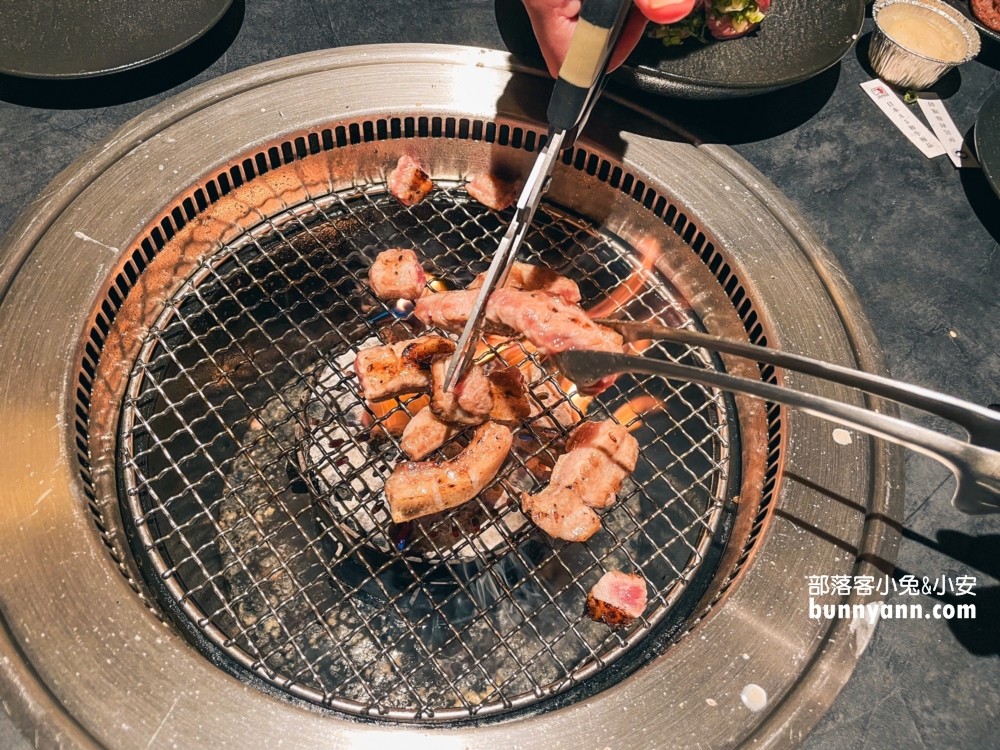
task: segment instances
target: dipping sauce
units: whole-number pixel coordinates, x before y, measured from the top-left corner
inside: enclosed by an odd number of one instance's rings
[[[878,17],[878,24],[886,35],[905,49],[920,55],[944,62],[962,62],[968,53],[968,44],[964,35],[957,25],[941,14],[927,8],[912,4],[896,3],[882,9]]]

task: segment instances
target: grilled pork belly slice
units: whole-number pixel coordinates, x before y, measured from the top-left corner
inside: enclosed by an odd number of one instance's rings
[[[441,357],[433,362],[432,369],[433,392],[430,408],[436,417],[443,421],[461,425],[475,425],[483,423],[488,417],[494,406],[493,394],[490,380],[486,377],[481,366],[473,364],[451,392],[445,392],[444,388],[449,359]]]
[[[608,507],[615,502],[623,481],[634,470],[638,455],[638,442],[625,429],[610,419],[602,422],[585,422],[577,428],[567,444],[567,452],[557,458],[548,486],[535,496],[522,494],[522,508],[538,526],[551,536],[569,541],[584,541],[600,528],[600,520],[591,509]]]
[[[515,262],[511,269],[504,287],[524,291],[542,291],[560,297],[568,304],[574,305],[580,303],[581,295],[578,287],[575,282],[546,267],[519,262]],[[485,272],[476,277],[468,288],[473,289],[481,288],[485,280]]]
[[[391,249],[379,253],[369,270],[369,284],[375,295],[381,299],[391,301],[401,299],[414,300],[419,298],[426,289],[426,276],[414,251],[406,249]]]
[[[405,206],[411,206],[419,202],[429,194],[433,188],[433,183],[429,176],[423,169],[419,162],[408,155],[404,155],[399,158],[396,167],[388,174],[387,183],[390,192],[395,197]]]
[[[500,369],[494,369],[488,375],[493,397],[493,407],[489,415],[491,420],[510,426],[514,426],[531,415],[531,408],[526,395],[524,379],[519,370],[513,366]]]
[[[589,350],[622,353],[624,344],[622,336],[612,329],[594,323],[580,307],[568,304],[560,298],[543,292],[527,292],[504,288],[493,293],[487,303],[486,316],[495,322],[509,327],[520,333],[543,354],[549,355],[571,350]],[[609,376],[585,388],[580,388],[581,393],[595,395],[609,388],[616,381],[616,376]]]
[[[418,338],[370,348],[358,352],[354,366],[364,397],[369,401],[378,402],[400,395],[410,393],[431,392],[432,378],[431,366],[435,358],[451,354],[455,348],[454,342],[439,336],[425,336]]]
[[[434,327],[453,333],[460,334],[464,328],[479,292],[475,288],[466,290],[450,291],[426,295],[417,300],[414,310],[414,315],[427,326]],[[489,325],[490,321],[487,321],[487,333],[512,333],[511,330]]]
[[[587,599],[587,615],[596,621],[604,623],[614,630],[622,629],[630,625],[634,620],[642,615],[647,603],[647,583],[642,576],[615,571],[609,571],[602,576],[589,593]]]
[[[508,207],[516,200],[518,192],[518,185],[513,182],[503,180],[487,171],[475,175],[465,186],[468,194],[476,200],[491,209],[499,211]]]
[[[399,462],[386,483],[385,489],[393,522],[398,524],[461,505],[478,495],[493,479],[505,461],[512,444],[512,434],[507,427],[488,421],[476,430],[469,445],[452,460],[437,462]]]
[[[461,431],[462,427],[442,421],[436,417],[430,407],[425,407],[416,414],[407,424],[403,430],[400,442],[400,447],[412,461],[420,461],[438,449]]]
[[[551,491],[547,489],[534,496],[522,492],[522,510],[540,528],[552,537],[572,542],[584,542],[600,529],[601,525],[600,517],[589,507],[582,502],[575,491],[554,487]]]

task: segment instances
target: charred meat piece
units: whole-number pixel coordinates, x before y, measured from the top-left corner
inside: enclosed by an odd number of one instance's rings
[[[623,352],[623,338],[618,332],[593,322],[581,308],[565,303],[562,299],[543,292],[527,292],[504,288],[493,293],[487,303],[486,316],[497,323],[508,326],[521,334],[542,353],[548,355],[571,350],[592,350],[619,353]],[[592,395],[604,391],[615,382],[616,376],[609,376],[580,391]]]
[[[476,430],[469,445],[456,458],[439,462],[399,462],[386,483],[385,489],[393,522],[398,524],[461,505],[478,495],[493,479],[505,461],[512,444],[512,435],[509,429],[496,423],[488,422]]]
[[[412,461],[420,461],[438,449],[461,431],[461,427],[439,420],[434,414],[430,408],[424,408],[415,415],[407,424],[402,433],[400,447]]]
[[[546,267],[519,262],[515,262],[511,269],[504,287],[526,291],[542,291],[562,298],[567,303],[573,305],[580,303],[581,295],[578,287],[575,282]],[[473,289],[481,288],[485,279],[485,272],[476,277],[468,288]]]
[[[480,365],[473,365],[449,393],[444,390],[447,368],[450,361],[446,358],[439,358],[432,365],[433,390],[430,408],[436,417],[443,421],[461,425],[476,425],[485,422],[494,406],[491,384]]]
[[[417,161],[408,155],[404,155],[399,158],[396,167],[389,173],[387,181],[389,191],[405,206],[411,206],[419,202],[429,194],[433,188],[433,182]]]
[[[475,175],[466,185],[466,191],[474,199],[491,209],[499,211],[508,207],[516,200],[518,188],[517,183],[504,180],[488,172],[484,172]]]
[[[587,599],[587,614],[591,619],[606,624],[613,630],[619,630],[628,627],[634,620],[642,615],[647,603],[647,584],[643,576],[614,571],[609,571],[602,576],[589,593]]]
[[[511,427],[531,415],[531,408],[528,402],[523,377],[518,369],[513,366],[500,369],[494,369],[488,374],[493,398],[493,407],[488,418]]]
[[[380,253],[369,270],[369,285],[376,296],[383,300],[394,301],[400,299],[414,300],[419,298],[426,289],[426,276],[414,251],[405,249],[390,249]]]
[[[353,366],[365,398],[370,401],[377,402],[403,394],[412,393],[430,392],[432,385],[431,366],[435,358],[451,354],[455,348],[454,342],[439,336],[426,336],[418,338],[370,348],[358,352]]]
[[[552,537],[572,542],[584,542],[600,529],[601,525],[600,517],[589,507],[581,502],[578,495],[574,491],[557,488],[551,491],[546,490],[534,496],[522,492],[522,510],[540,528]]]
[[[583,541],[596,532],[601,522],[591,509],[607,507],[614,503],[623,481],[634,470],[638,455],[638,443],[625,429],[610,419],[602,422],[585,422],[577,428],[567,444],[567,452],[557,459],[548,486],[535,496],[522,494],[522,508],[538,526],[551,536],[569,541]]]

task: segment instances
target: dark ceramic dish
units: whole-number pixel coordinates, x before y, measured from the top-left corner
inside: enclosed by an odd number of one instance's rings
[[[741,39],[703,44],[692,38],[679,47],[664,47],[659,40],[648,38],[643,40],[624,66],[615,75],[616,79],[653,93],[687,98],[720,99],[760,94],[804,81],[833,66],[847,54],[856,42],[865,17],[865,0],[774,0],[769,14],[758,30]],[[523,57],[538,60],[541,56],[521,0],[496,0],[496,15],[501,34],[510,51]]]
[[[983,106],[979,114],[975,125],[974,138],[978,159],[987,180],[995,192],[1000,196],[1000,91],[992,95]]]
[[[220,20],[233,0],[50,0],[46,1],[0,0],[0,73],[32,78],[57,79],[81,78],[121,71],[158,60],[187,46],[202,36]]]

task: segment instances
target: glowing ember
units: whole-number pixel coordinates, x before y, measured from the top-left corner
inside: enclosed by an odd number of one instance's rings
[[[652,269],[661,251],[658,243],[653,238],[646,238],[636,244],[635,249],[641,258],[640,265],[624,282],[617,287],[603,300],[586,312],[592,318],[604,317],[621,310],[639,294],[647,283],[653,281]]]
[[[406,394],[396,398],[376,403],[368,403],[367,406],[376,422],[372,429],[372,434],[377,435],[382,431],[393,436],[400,436],[410,420],[410,415],[415,414],[430,403],[429,395],[423,394]]]
[[[640,428],[643,424],[642,417],[665,408],[665,404],[661,401],[650,396],[643,395],[632,399],[625,404],[617,408],[613,414],[613,418],[620,424],[625,426],[630,433]]]

